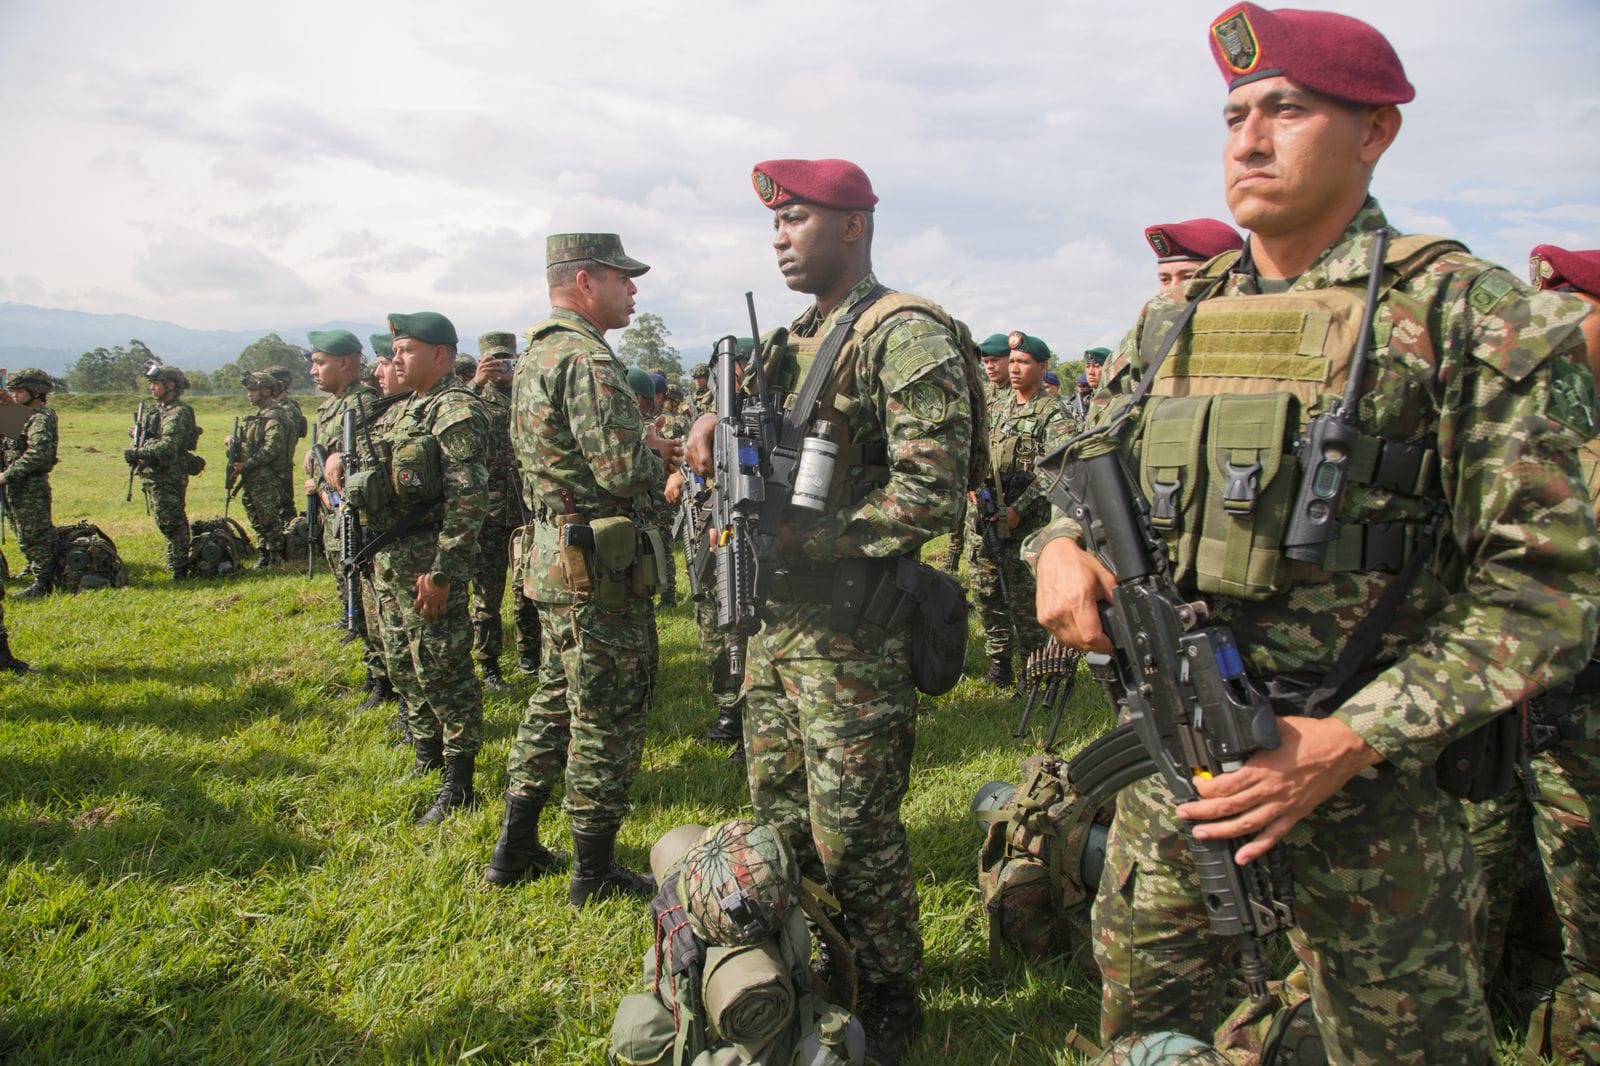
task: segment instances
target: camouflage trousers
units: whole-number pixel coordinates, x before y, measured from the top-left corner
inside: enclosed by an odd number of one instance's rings
[[[984,635],[986,656],[1008,657],[1015,653],[1022,660],[1046,643],[1048,636],[1036,620],[1034,572],[1021,560],[1020,546],[1024,538],[1036,530],[1043,522],[1025,520],[999,543],[1002,552],[1004,584],[1009,598],[1001,593],[1000,568],[987,552],[983,537],[973,532],[968,541],[972,589]],[[1013,647],[1019,637],[1022,643],[1021,648]],[[1013,621],[1017,637],[1013,636]]]
[[[775,604],[763,630],[749,640],[743,721],[747,771],[755,819],[775,826],[794,848],[804,874],[827,886],[842,904],[842,931],[849,937],[859,972],[870,982],[921,975],[922,959],[918,904],[901,806],[907,791],[915,741],[916,692],[909,673],[908,635],[862,621],[854,638],[827,629],[825,606]]]
[[[507,588],[511,546],[516,529],[489,518],[484,522],[479,535],[479,552],[472,580],[471,619],[474,634],[472,656],[479,663],[499,663],[503,648],[503,631],[501,608]],[[511,583],[515,603],[514,616],[519,657],[538,660],[540,645],[538,608],[523,594],[520,581]]]
[[[142,479],[143,488],[157,527],[167,541],[166,549],[167,569],[176,574],[186,567],[189,553],[190,528],[185,509],[188,476],[162,474]]]
[[[629,811],[628,791],[641,763],[647,709],[655,668],[653,607],[646,598],[632,598],[622,611],[606,611],[593,601],[577,604],[538,604],[545,652],[537,683],[510,748],[508,793],[541,801],[564,779],[564,806],[575,829],[597,834],[615,831]]]
[[[284,546],[284,525],[293,515],[295,501],[291,495],[292,487],[279,473],[268,471],[246,471],[241,477],[241,499],[248,519],[261,549],[282,553]]]
[[[333,581],[340,614],[352,624],[361,640],[364,672],[369,683],[388,680],[398,693],[404,691],[389,663],[394,656],[385,650],[381,630],[382,613],[378,606],[371,581],[365,578],[357,581],[353,587],[354,604],[347,604],[346,598],[350,591],[339,567],[340,549],[338,516],[325,514],[321,523],[324,552]],[[408,653],[398,659],[403,663],[409,659]],[[398,671],[402,676],[411,672],[408,668]],[[408,705],[415,705],[408,697]]]
[[[470,659],[471,631],[466,590],[452,584],[444,613],[434,621],[422,618],[413,608],[416,578],[432,569],[437,545],[437,535],[426,531],[401,538],[377,553],[372,570],[381,629],[392,668],[391,680],[407,699],[413,735],[421,742],[441,736],[445,756],[475,755],[481,746],[482,693]]]
[[[1570,739],[1531,760],[1531,770],[1541,798],[1531,801],[1522,786],[1488,802],[1466,806],[1470,840],[1484,874],[1489,904],[1489,933],[1484,952],[1484,970],[1491,978],[1498,968],[1512,905],[1521,886],[1533,876],[1543,876],[1560,925],[1564,971],[1551,1002],[1551,1044],[1558,1061],[1581,1061],[1584,1053],[1600,1061],[1600,843],[1591,816],[1600,785],[1600,697],[1578,696],[1574,712],[1584,731],[1583,739]]]
[[[1459,803],[1438,790],[1430,773],[1407,781],[1386,765],[1358,776],[1291,830],[1285,841],[1295,880],[1296,927],[1290,941],[1310,977],[1313,1006],[1330,1064],[1444,1063],[1477,1065],[1495,1062],[1490,1019],[1483,995],[1478,950],[1485,916],[1482,881],[1464,833]],[[1128,1033],[1174,1030],[1208,1041],[1222,1012],[1236,952],[1232,943],[1211,935],[1191,858],[1165,785],[1152,776],[1120,792],[1093,916],[1095,960],[1102,976],[1102,1043]]]
[[[741,679],[733,677],[730,670],[728,633],[716,627],[717,601],[715,592],[708,581],[702,600],[694,602],[694,615],[699,632],[701,657],[710,679],[712,697],[719,715],[741,705]]]
[[[46,476],[30,476],[4,486],[6,516],[16,534],[18,545],[27,563],[26,573],[36,578],[53,578],[55,565],[51,489]]]

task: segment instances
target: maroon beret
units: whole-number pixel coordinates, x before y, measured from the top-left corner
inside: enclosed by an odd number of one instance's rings
[[[1243,248],[1244,241],[1231,226],[1215,219],[1202,218],[1169,224],[1158,224],[1146,228],[1145,236],[1160,262],[1189,261],[1205,261],[1223,252]]]
[[[1566,250],[1553,245],[1541,244],[1532,249],[1529,262],[1530,280],[1537,289],[1552,289],[1564,286],[1600,298],[1600,249],[1588,250]]]
[[[781,159],[757,163],[752,172],[751,181],[763,204],[774,210],[795,201],[844,210],[872,210],[878,201],[867,175],[855,164],[843,159]]]
[[[1285,9],[1269,10],[1248,2],[1232,5],[1210,25],[1210,48],[1230,90],[1254,81],[1280,76],[1317,93],[1353,103],[1373,106],[1408,103],[1416,95],[1390,42],[1373,27],[1357,19],[1332,12]]]

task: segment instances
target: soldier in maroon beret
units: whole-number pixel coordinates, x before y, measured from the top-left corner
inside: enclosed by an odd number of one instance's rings
[[[1533,248],[1530,254],[1530,281],[1536,288],[1569,293],[1583,300],[1594,309],[1582,321],[1589,363],[1596,377],[1600,381],[1600,249],[1570,250],[1546,243]]]
[[[1238,770],[1186,781],[1147,778],[1120,793],[1092,921],[1102,985],[1102,1037],[1163,1030],[1208,1035],[1220,1013],[1235,940],[1215,936],[1180,822],[1242,864],[1291,869],[1293,894],[1275,891],[1256,915],[1293,908],[1292,942],[1309,975],[1315,1019],[1329,1063],[1496,1062],[1478,941],[1484,889],[1462,824],[1460,796],[1493,788],[1509,761],[1465,757],[1478,729],[1515,729],[1507,710],[1576,676],[1595,646],[1600,545],[1574,453],[1595,431],[1595,385],[1582,360],[1577,301],[1538,291],[1445,238],[1397,234],[1368,190],[1375,169],[1401,129],[1399,106],[1415,95],[1393,48],[1378,30],[1349,16],[1234,4],[1209,25],[1209,45],[1225,83],[1224,194],[1247,247],[1210,260],[1185,287],[1185,299],[1152,298],[1110,361],[1077,456],[1098,454],[1111,411],[1152,508],[1151,530],[1166,539],[1174,586],[1184,602],[1201,601],[1237,635],[1245,670],[1274,710],[1278,744],[1253,753]],[[1074,522],[1060,519],[1025,546],[1037,558],[1039,619],[1061,642],[1137,664],[1146,653],[1114,646],[1099,617],[1117,579]],[[1375,464],[1335,447],[1296,453],[1317,415],[1344,405],[1355,451],[1383,458]],[[1282,512],[1268,516],[1266,486],[1240,458],[1286,470]],[[1349,377],[1360,403],[1352,410],[1342,396]],[[1370,321],[1369,335],[1329,326]],[[1218,474],[1219,455],[1246,478]]]
[[[1244,241],[1230,225],[1214,219],[1200,218],[1177,223],[1159,224],[1145,228],[1145,238],[1157,256],[1159,292],[1174,296],[1206,261],[1221,253],[1241,249]]]

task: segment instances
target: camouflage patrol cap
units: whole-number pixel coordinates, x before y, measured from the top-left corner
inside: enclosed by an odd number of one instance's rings
[[[650,269],[649,265],[625,255],[620,237],[613,233],[565,233],[548,235],[547,240],[546,262],[547,268],[570,262],[593,261],[619,270],[629,277],[638,277]]]
[[[665,394],[667,400],[673,402],[681,402],[684,398],[683,390],[679,386],[674,384],[668,387]]]
[[[39,368],[29,367],[12,372],[7,376],[6,387],[11,388],[25,388],[37,395],[50,392],[54,387],[54,383],[49,374]]]
[[[314,351],[320,351],[327,355],[340,356],[359,356],[363,353],[359,340],[352,332],[342,329],[333,330],[315,330],[307,332],[308,342]]]
[[[468,381],[476,375],[477,361],[467,355],[462,354],[457,356],[454,367],[454,372],[457,377]]]
[[[690,371],[691,378],[709,377],[710,370],[708,365],[704,363],[698,363],[693,366]]]
[[[274,365],[267,368],[265,372],[270,379],[270,385],[276,393],[283,393],[287,391],[295,379],[293,372],[289,368],[278,365]]]
[[[169,381],[181,390],[186,390],[190,387],[190,383],[183,371],[177,368],[158,363],[152,363],[145,369],[145,377],[151,381]]]
[[[380,359],[392,359],[393,335],[389,333],[372,333],[369,338],[375,356]]]
[[[778,933],[800,894],[800,871],[792,849],[772,827],[747,820],[731,820],[708,829],[703,840],[684,855],[679,891],[692,928],[706,943],[727,946],[756,943]]]
[[[630,367],[627,371],[627,375],[630,386],[637,396],[647,399],[652,399],[656,393],[655,383],[648,372],[638,367]]]
[[[1038,362],[1048,362],[1050,355],[1050,351],[1046,343],[1036,336],[1029,335],[1021,331],[1012,331],[1007,338],[1009,347],[1013,354],[1023,354]]]
[[[1096,347],[1084,351],[1084,362],[1088,365],[1097,365],[1104,364],[1111,354],[1109,348],[1103,347]]]
[[[517,339],[514,333],[506,332],[489,332],[479,335],[478,342],[480,356],[499,355],[515,359]]]
[[[993,333],[977,345],[981,355],[984,359],[1009,357],[1010,347],[1007,333]]]
[[[457,332],[452,322],[444,315],[436,312],[425,311],[410,313],[392,313],[387,316],[387,323],[395,340],[411,338],[428,344],[443,345],[454,345],[458,343]]]

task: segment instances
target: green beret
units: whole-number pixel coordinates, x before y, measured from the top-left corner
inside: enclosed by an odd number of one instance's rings
[[[1002,333],[996,333],[991,335],[977,345],[983,358],[994,358],[1009,357],[1009,347],[1007,335]]]
[[[747,357],[753,353],[755,349],[755,343],[753,339],[748,337],[738,337],[736,341],[735,353],[740,358]]]
[[[443,345],[454,345],[458,343],[457,332],[452,322],[445,316],[436,312],[425,311],[406,314],[394,312],[387,316],[387,323],[395,339],[413,338],[428,344]]]
[[[648,372],[638,367],[629,367],[627,373],[630,385],[637,396],[647,399],[652,399],[655,395],[655,384]]]
[[[709,366],[704,363],[698,363],[693,366],[690,371],[691,378],[709,376]]]
[[[546,268],[570,262],[595,261],[622,271],[629,277],[638,277],[650,269],[649,265],[625,255],[619,235],[612,233],[568,233],[548,235],[547,240]]]
[[[370,335],[369,339],[376,357],[382,359],[392,359],[393,336],[389,333],[375,333]]]
[[[1013,352],[1027,355],[1039,362],[1048,362],[1051,353],[1047,345],[1039,338],[1026,334],[1021,331],[1014,331],[1008,335],[1008,343]]]
[[[1103,347],[1090,348],[1084,352],[1084,362],[1088,365],[1099,365],[1104,363],[1109,357],[1111,353],[1109,348]]]
[[[54,388],[54,383],[50,376],[42,369],[30,367],[20,369],[9,374],[7,378],[6,387],[11,388],[25,388],[36,395],[48,393]]]
[[[358,338],[348,330],[339,329],[323,331],[315,330],[308,332],[308,340],[314,351],[320,351],[328,355],[341,356],[360,356],[363,352]]]
[[[517,339],[515,334],[507,332],[488,332],[477,337],[480,356],[499,355],[515,359]]]

